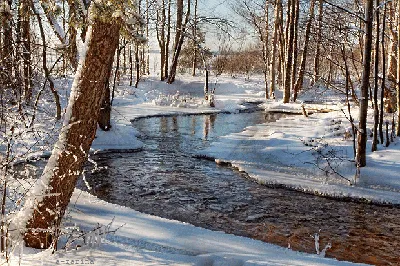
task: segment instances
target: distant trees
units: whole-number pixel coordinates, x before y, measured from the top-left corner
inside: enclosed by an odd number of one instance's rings
[[[360,167],[366,165],[365,149],[368,136],[367,115],[369,102],[374,109],[373,150],[377,149],[379,143],[383,145],[384,112],[391,113],[397,112],[396,135],[400,135],[400,96],[400,81],[399,48],[400,44],[399,31],[400,1],[357,1],[347,0],[338,2],[318,0],[305,1],[291,0],[286,1],[276,0],[236,0],[235,11],[244,18],[248,29],[250,25],[258,39],[260,56],[269,67],[264,67],[266,92],[273,96],[278,88],[283,92],[283,102],[297,101],[299,95],[305,88],[322,86],[344,94],[348,91],[349,100],[360,105],[360,114],[357,127],[353,128],[358,135],[357,152],[357,162]],[[223,55],[217,57],[218,69],[225,71],[235,52],[230,52],[231,56]],[[371,9],[375,16],[370,18]],[[371,30],[375,25],[375,31]],[[374,75],[370,75],[373,69]]]

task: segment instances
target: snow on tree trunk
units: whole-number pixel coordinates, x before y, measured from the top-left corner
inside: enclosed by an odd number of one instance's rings
[[[112,62],[115,51],[118,45],[120,26],[120,19],[115,18],[107,20],[95,18],[86,40],[86,55],[81,61],[75,76],[67,111],[62,130],[46,167],[40,179],[27,197],[24,207],[17,215],[14,226],[21,228],[27,246],[35,248],[47,248],[57,241],[57,231],[72,194],[93,140],[95,136],[100,108],[104,95],[104,86],[108,76],[109,66]]]

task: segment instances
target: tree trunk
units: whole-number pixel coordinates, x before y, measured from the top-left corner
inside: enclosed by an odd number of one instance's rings
[[[12,0],[4,0],[4,3],[1,4],[6,5],[7,3],[10,8],[10,12],[4,12],[1,14],[3,34],[2,35],[3,39],[2,45],[3,43],[2,49],[0,49],[1,57],[2,64],[5,66],[3,74],[5,78],[5,83],[7,87],[13,87],[13,59],[14,61],[13,53],[13,49],[14,41],[13,43],[12,24],[12,19],[11,8]]]
[[[138,41],[135,45],[135,68],[136,74],[134,87],[137,88],[140,80],[140,67],[139,50],[139,45]]]
[[[373,94],[374,120],[373,135],[372,150],[373,152],[377,150],[378,138],[379,113],[378,101],[378,97],[379,65],[379,53],[380,37],[379,35],[380,31],[379,8],[377,8],[375,11],[376,28],[375,33],[376,31],[375,42],[374,67],[374,89]],[[375,0],[375,7],[379,7],[379,1],[380,0]]]
[[[192,71],[192,76],[196,76],[197,58],[197,36],[197,15],[198,1],[196,0],[194,2],[194,13],[193,32],[193,52]]]
[[[187,1],[187,8],[185,20],[182,24],[183,10],[183,0],[178,0],[177,3],[177,28],[175,38],[174,52],[172,64],[169,72],[168,77],[167,83],[172,84],[175,80],[176,72],[179,58],[182,47],[184,40],[186,29],[186,27],[189,21],[190,13],[190,0]]]
[[[169,67],[169,63],[170,51],[169,51],[171,35],[171,1],[173,0],[168,0],[167,18],[166,31],[167,29],[166,35],[165,48],[165,52],[164,71],[164,76],[166,80],[168,77]]]
[[[76,10],[75,1],[73,0],[68,0],[69,10],[69,24],[68,22],[69,27],[68,31],[69,35],[68,47],[66,53],[67,51],[67,56],[72,67],[75,72],[78,66],[78,51],[76,42],[77,38],[77,31],[76,27],[77,23],[77,14]]]
[[[399,34],[400,26],[400,0],[398,0],[397,3],[397,11],[398,15],[397,28],[398,35],[397,42],[398,40],[397,45],[398,49],[397,50],[397,84],[396,89],[397,95],[397,118],[396,135],[399,136],[400,136],[400,48],[400,38]]]
[[[78,177],[87,158],[91,144],[95,136],[101,103],[104,96],[104,85],[107,79],[109,67],[113,60],[114,54],[118,44],[120,25],[120,19],[112,19],[110,15],[110,20],[106,21],[100,18],[92,18],[93,23],[89,36],[86,36],[87,52],[75,76],[67,111],[63,127],[48,163],[41,177],[28,197],[22,210],[17,216],[18,223],[26,225],[26,231],[24,235],[24,239],[27,246],[35,248],[48,248],[51,244],[56,242],[58,237],[56,233],[71,197]]]
[[[103,100],[102,100],[99,114],[98,123],[99,127],[104,131],[109,131],[111,128],[111,114],[112,98],[110,98],[110,79],[112,71],[112,62],[109,68],[107,76],[107,80],[104,85],[104,95]]]
[[[301,89],[303,85],[305,69],[306,65],[308,49],[308,46],[310,38],[311,27],[314,16],[315,0],[311,0],[310,5],[309,13],[309,17],[306,25],[305,40],[301,61],[300,68],[298,72],[298,77],[294,88],[293,101],[295,102],[297,99],[298,93]]]
[[[288,5],[288,9],[290,9],[289,19],[290,18],[288,29],[287,51],[285,63],[285,73],[284,92],[283,103],[289,103],[291,87],[292,73],[293,67],[292,69],[293,57],[293,51],[294,45],[293,47],[295,31],[294,33],[295,27],[295,16],[294,18],[296,6],[295,0],[290,0],[289,4]]]
[[[380,104],[379,125],[379,129],[380,143],[383,144],[384,139],[383,130],[383,126],[384,106],[384,95],[385,91],[386,75],[386,60],[385,41],[386,21],[386,12],[387,8],[385,4],[382,22],[382,33],[381,31],[382,37],[382,42],[381,40],[382,48],[382,80],[381,87]]]
[[[165,32],[166,15],[165,14],[165,1],[163,0],[161,4],[161,11],[157,10],[157,23],[158,23],[156,32],[157,36],[157,38],[160,50],[160,80],[162,81],[164,80],[166,76],[164,75],[165,69],[165,53],[166,49]]]
[[[366,127],[367,123],[368,101],[368,95],[369,83],[371,64],[372,36],[373,19],[373,0],[366,0],[365,9],[365,36],[364,40],[363,63],[363,68],[361,88],[360,108],[359,121],[358,135],[357,144],[357,152],[356,161],[359,167],[363,167],[366,166],[366,153],[367,133],[367,129]]]
[[[318,17],[318,22],[317,37],[316,50],[314,60],[314,75],[312,83],[313,86],[318,79],[319,79],[320,73],[319,67],[320,59],[320,53],[322,38],[322,29],[323,9],[323,0],[319,0]]]
[[[297,68],[298,54],[298,40],[299,30],[298,26],[299,22],[299,11],[300,13],[299,6],[299,0],[294,0],[295,2],[295,9],[294,28],[294,32],[293,49],[293,55],[291,79],[290,86],[292,91],[293,90],[294,91],[296,75]]]
[[[22,48],[23,70],[23,76],[24,96],[27,103],[31,102],[33,82],[32,79],[31,53],[31,48],[30,41],[31,43],[30,30],[30,5],[28,0],[23,0],[20,7],[21,25],[21,36]]]
[[[275,99],[276,81],[276,72],[278,52],[278,43],[279,26],[281,18],[280,15],[281,0],[276,0],[275,3],[274,18],[273,43],[272,52],[272,56],[270,69],[271,79],[271,85],[270,94],[271,98]]]

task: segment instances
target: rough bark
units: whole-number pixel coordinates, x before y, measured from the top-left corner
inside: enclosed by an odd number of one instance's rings
[[[104,96],[104,87],[111,62],[118,44],[120,25],[120,19],[116,19],[106,22],[98,18],[92,18],[93,24],[87,39],[87,50],[85,59],[83,60],[76,74],[63,129],[55,146],[52,154],[40,180],[35,186],[32,194],[27,199],[22,214],[29,217],[20,217],[27,220],[24,239],[27,246],[37,248],[47,248],[57,240],[57,230],[73,192],[77,179],[81,172],[83,164],[87,159],[87,155],[97,129],[97,123],[101,102]]]
[[[363,62],[363,68],[361,88],[360,108],[359,121],[358,135],[357,144],[357,152],[356,161],[358,166],[362,167],[366,166],[366,153],[367,133],[367,129],[366,127],[367,123],[368,101],[369,78],[370,78],[372,42],[373,12],[373,0],[367,0],[365,6],[365,35],[364,39]]]
[[[400,36],[398,36],[397,41],[398,41],[397,44],[398,49],[397,50],[397,83],[396,89],[397,107],[397,116],[396,135],[399,136],[400,136],[400,48]],[[398,15],[397,28],[397,32],[399,32],[400,28],[400,0],[398,0],[397,3],[397,11]]]

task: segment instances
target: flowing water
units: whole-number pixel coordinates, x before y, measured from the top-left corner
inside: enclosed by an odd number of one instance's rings
[[[393,206],[382,206],[330,199],[279,188],[272,188],[255,183],[244,174],[227,167],[217,166],[214,162],[195,158],[196,150],[206,148],[220,137],[235,132],[241,132],[246,126],[277,120],[281,115],[257,111],[249,113],[200,115],[144,118],[133,122],[133,126],[141,132],[141,139],[145,145],[144,150],[136,153],[113,153],[96,155],[95,159],[101,169],[85,177],[91,187],[90,192],[106,201],[130,207],[142,212],[190,223],[197,226],[253,238],[276,244],[296,250],[315,253],[315,242],[313,236],[319,232],[321,251],[329,242],[333,247],[327,250],[326,255],[338,259],[382,265],[400,265],[400,208]],[[80,186],[85,189],[81,182]]]

